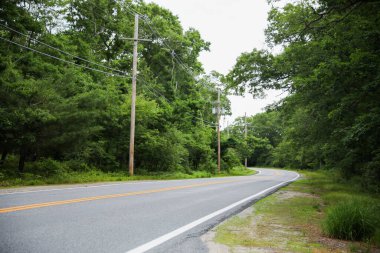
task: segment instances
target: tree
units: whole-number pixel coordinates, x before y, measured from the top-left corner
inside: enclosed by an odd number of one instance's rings
[[[196,29],[184,30],[177,17],[168,10],[151,3],[115,0],[81,1],[62,1],[37,0],[33,1],[8,1],[1,7],[0,54],[0,135],[1,169],[10,175],[37,172],[44,176],[52,173],[39,173],[51,165],[56,168],[61,164],[64,169],[98,168],[104,171],[124,171],[128,160],[130,97],[130,77],[128,73],[132,63],[132,43],[124,38],[132,38],[135,10],[146,15],[140,15],[140,33],[142,38],[151,38],[152,43],[139,43],[139,65],[136,131],[136,160],[137,172],[209,170],[213,159],[213,128],[215,121],[211,108],[216,95],[213,91],[215,85],[208,76],[204,76],[202,65],[197,59],[201,51],[208,50],[210,44],[203,40]],[[11,164],[5,165],[9,154],[19,160],[18,170]],[[225,94],[222,99],[228,104]]]
[[[379,22],[378,15],[380,6],[378,1],[301,1],[286,4],[282,7],[273,7],[269,14],[269,24],[266,30],[267,41],[270,46],[279,46],[283,48],[281,53],[274,55],[267,51],[254,50],[239,57],[235,66],[228,76],[231,88],[240,89],[248,88],[255,95],[259,95],[267,88],[285,89],[291,94],[276,108],[282,120],[281,126],[283,135],[280,142],[274,151],[276,164],[304,168],[318,168],[322,166],[339,169],[345,177],[362,175],[365,182],[379,182],[380,172],[377,166],[379,154],[380,105],[378,98],[380,92],[379,77],[380,62],[379,51]]]

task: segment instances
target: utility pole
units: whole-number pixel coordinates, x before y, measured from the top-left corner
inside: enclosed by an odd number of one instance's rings
[[[228,139],[230,136],[230,132],[229,125],[229,121],[227,121],[227,133]]]
[[[132,85],[131,110],[130,133],[130,137],[129,160],[129,175],[132,176],[134,175],[134,149],[135,129],[136,97],[136,90],[137,74],[138,48],[138,41],[152,41],[148,39],[140,39],[138,38],[139,26],[138,22],[139,20],[139,15],[135,14],[134,37],[133,39],[129,38],[125,38],[128,40],[133,40],[134,44],[133,51],[133,56],[132,79]]]
[[[222,172],[221,171],[221,146],[220,139],[221,135],[220,130],[220,117],[222,113],[223,115],[223,111],[221,107],[221,103],[220,99],[221,95],[221,90],[219,87],[217,90],[218,93],[217,94],[216,109],[214,106],[212,110],[213,114],[216,114],[217,119],[216,122],[217,141],[217,161],[218,173]]]
[[[136,96],[136,92],[137,70],[137,60],[138,54],[137,56],[138,42],[138,25],[139,15],[135,13],[134,39],[133,56],[132,81],[132,89],[131,110],[130,132],[130,138],[129,159],[129,175],[133,177],[134,171],[134,149],[135,129],[135,118]]]
[[[247,126],[246,113],[245,114],[244,118],[245,128],[245,140],[247,140]],[[245,159],[245,167],[247,167],[247,156]]]
[[[221,171],[221,153],[220,136],[220,115],[221,111],[220,100],[220,95],[221,91],[222,90],[218,89],[218,93],[217,110],[217,129],[218,147],[218,173],[222,172]]]

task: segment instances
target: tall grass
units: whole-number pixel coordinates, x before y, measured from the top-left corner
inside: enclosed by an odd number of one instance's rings
[[[352,199],[332,205],[327,211],[327,214],[323,222],[322,227],[325,234],[331,237],[339,239],[356,241],[369,240],[375,235],[376,229],[379,223],[379,219],[378,208],[375,203],[362,198],[352,198]]]

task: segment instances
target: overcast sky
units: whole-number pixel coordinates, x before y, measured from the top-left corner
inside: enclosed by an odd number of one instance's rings
[[[178,16],[184,28],[187,29],[190,27],[197,29],[205,40],[211,42],[210,52],[205,52],[201,54],[200,59],[207,73],[214,70],[226,75],[236,62],[236,58],[243,52],[249,52],[254,48],[261,49],[265,47],[265,39],[264,32],[267,22],[267,14],[269,7],[265,0],[183,0],[145,0],[148,2],[154,2],[170,10],[174,15]],[[249,115],[253,115],[259,112],[267,105],[280,98],[278,91],[273,91],[268,94],[267,99],[252,99],[251,95],[247,95],[245,98],[232,96],[230,98],[232,105],[232,116],[226,118],[225,123],[231,122],[238,116],[244,116],[245,111]]]

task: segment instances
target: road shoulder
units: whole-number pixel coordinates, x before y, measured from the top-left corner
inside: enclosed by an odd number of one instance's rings
[[[380,249],[362,242],[355,242],[332,239],[325,236],[322,231],[320,224],[325,214],[326,203],[325,199],[307,184],[305,184],[305,180],[301,180],[281,189],[272,195],[259,201],[239,214],[228,219],[202,236],[202,240],[207,246],[210,253],[222,253],[237,252],[241,253],[250,252],[380,252]]]

